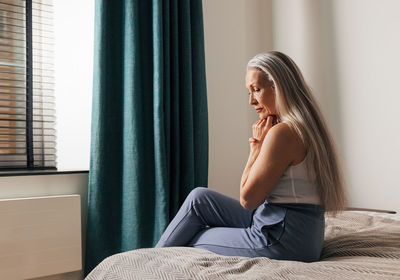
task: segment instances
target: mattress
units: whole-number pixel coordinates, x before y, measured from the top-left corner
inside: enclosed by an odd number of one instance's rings
[[[110,256],[99,264],[86,278],[87,280],[134,279],[288,279],[392,279],[400,279],[400,215],[374,215],[373,213],[343,212],[335,217],[327,215],[324,247],[320,262],[307,263],[292,261],[281,261],[264,258],[226,257],[201,249],[185,247],[153,248],[139,249]]]

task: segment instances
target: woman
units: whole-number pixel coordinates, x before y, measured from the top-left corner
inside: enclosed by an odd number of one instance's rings
[[[257,112],[259,119],[252,127],[253,135],[249,140],[250,154],[241,179],[240,202],[231,198],[205,188],[197,188],[192,191],[162,236],[156,247],[179,246],[188,246],[205,249],[219,254],[233,256],[259,257],[310,262],[319,260],[323,244],[324,234],[324,215],[326,211],[335,213],[343,209],[345,204],[345,195],[341,176],[333,144],[327,128],[309,87],[307,86],[297,65],[285,54],[274,51],[254,56],[247,65],[246,86],[249,92],[249,103]]]

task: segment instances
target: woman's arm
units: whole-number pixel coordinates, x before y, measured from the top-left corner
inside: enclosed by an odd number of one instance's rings
[[[254,142],[249,145],[254,146],[256,147],[252,148],[251,146],[249,157],[243,172],[241,179],[241,189],[245,184],[248,178],[251,168],[253,165],[259,154],[261,143],[254,143]]]
[[[250,171],[261,150],[261,147],[266,135],[271,127],[275,124],[276,117],[271,115],[266,118],[268,119],[263,119],[259,120],[255,123],[254,123],[252,127],[253,137],[249,138],[250,148],[250,152],[249,157],[242,175],[241,182],[241,189],[245,185]]]
[[[249,158],[242,176],[240,192],[240,202],[243,207],[247,209],[255,209],[264,201],[286,169],[292,163],[299,153],[299,138],[289,126],[283,123],[268,127],[268,121],[264,124],[266,132],[265,137],[261,143],[250,143],[251,147]]]

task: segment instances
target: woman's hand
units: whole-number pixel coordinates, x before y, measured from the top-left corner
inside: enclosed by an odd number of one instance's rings
[[[269,130],[277,121],[277,117],[274,115],[268,115],[266,119],[263,119],[259,120],[252,125],[253,137],[249,138],[249,143],[250,141],[251,146],[254,146],[251,144],[262,144],[265,137]]]

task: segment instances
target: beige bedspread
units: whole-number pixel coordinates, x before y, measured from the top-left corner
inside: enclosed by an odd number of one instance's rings
[[[225,257],[200,249],[181,247],[154,249],[141,249],[114,255],[106,259],[100,264],[88,275],[87,280],[138,279],[342,279],[400,279],[400,221],[357,213],[345,212],[335,217],[326,217],[326,223],[325,244],[321,261],[312,263],[306,263],[290,261],[279,261],[264,258]]]

